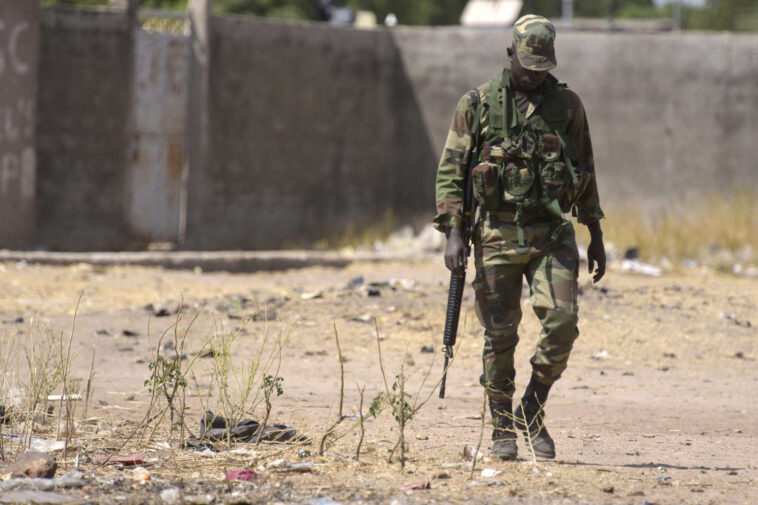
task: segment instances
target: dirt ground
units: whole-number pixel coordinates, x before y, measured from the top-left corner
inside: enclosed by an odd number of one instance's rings
[[[92,485],[68,493],[85,503],[159,503],[161,490],[178,486],[193,503],[339,503],[690,504],[758,504],[758,338],[758,282],[699,269],[649,278],[626,273],[613,263],[599,286],[592,286],[585,270],[580,277],[580,332],[565,375],[552,390],[546,420],[557,445],[557,460],[532,462],[521,440],[517,462],[478,461],[472,478],[465,464],[464,447],[478,443],[481,431],[482,390],[478,383],[482,337],[467,287],[457,355],[449,373],[445,400],[432,391],[442,371],[441,344],[448,278],[440,257],[421,256],[412,261],[246,274],[211,273],[128,267],[94,268],[86,264],[58,267],[0,263],[0,325],[7,386],[23,387],[24,347],[41,327],[69,335],[79,294],[83,292],[73,335],[73,375],[86,378],[95,349],[93,392],[86,415],[72,439],[78,450],[58,457],[62,472],[78,462]],[[236,444],[233,449],[211,454],[179,449],[178,432],[169,439],[160,430],[153,441],[124,440],[145,415],[151,395],[145,385],[161,334],[178,320],[175,310],[182,298],[185,307],[178,323],[195,376],[188,386],[187,427],[196,433],[204,408],[213,408],[219,398],[205,399],[213,359],[194,355],[215,332],[237,332],[236,364],[256,354],[262,338],[284,341],[280,370],[284,394],[273,399],[270,420],[294,426],[313,440],[311,444]],[[406,390],[421,400],[431,396],[406,427],[407,466],[386,462],[389,453],[400,433],[389,410],[365,422],[365,436],[359,461],[355,457],[359,431],[354,417],[341,422],[323,457],[318,456],[320,438],[338,416],[340,369],[333,330],[336,326],[344,359],[344,414],[354,416],[359,406],[358,388],[365,388],[363,412],[383,387],[374,319],[381,338],[382,360],[391,386],[405,356]],[[538,327],[525,291],[517,360],[520,389],[529,378],[529,359],[537,340]],[[151,481],[139,483],[131,467],[92,464],[98,454],[144,452]],[[248,483],[223,481],[227,469],[254,468],[261,477]],[[279,460],[314,463],[308,472],[288,471]],[[429,482],[429,490],[401,490],[403,485]],[[489,453],[489,431],[485,426],[482,452]],[[56,433],[43,427],[37,436],[50,439]],[[482,477],[483,468],[501,471],[496,477]],[[361,276],[365,282],[349,289],[348,282]],[[150,315],[164,307],[169,316]],[[260,419],[261,404],[250,414]],[[380,296],[368,296],[369,286]]]

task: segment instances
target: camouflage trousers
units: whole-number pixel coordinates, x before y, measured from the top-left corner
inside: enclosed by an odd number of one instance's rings
[[[519,247],[517,228],[513,221],[514,213],[504,212],[486,212],[477,226],[474,238],[476,274],[474,282],[476,312],[484,330],[483,371],[480,381],[493,401],[503,401],[511,398],[515,390],[514,350],[519,340],[518,327],[522,317],[521,302],[522,285],[524,277],[529,285],[531,305],[542,326],[536,351],[530,360],[535,378],[546,385],[554,383],[566,368],[572,346],[578,335],[577,281],[579,260],[573,227],[568,222],[557,236],[551,239],[554,228],[544,216],[524,217],[524,247]]]

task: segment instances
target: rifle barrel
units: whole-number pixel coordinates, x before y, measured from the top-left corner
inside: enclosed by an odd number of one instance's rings
[[[449,359],[453,354],[453,349],[456,343],[460,312],[462,301],[463,290],[465,285],[465,269],[460,275],[455,272],[451,272],[450,284],[443,339],[445,358],[443,374],[440,385],[440,398],[444,398],[447,373]]]

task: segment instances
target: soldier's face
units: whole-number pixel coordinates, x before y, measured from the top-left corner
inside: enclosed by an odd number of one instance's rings
[[[547,75],[548,71],[536,71],[527,69],[522,66],[518,59],[518,57],[514,48],[509,48],[508,52],[511,62],[511,79],[514,89],[521,91],[531,91],[537,88],[543,81]]]

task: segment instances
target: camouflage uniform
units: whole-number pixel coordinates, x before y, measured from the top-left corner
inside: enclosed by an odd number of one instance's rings
[[[514,350],[519,339],[517,330],[522,314],[520,303],[523,277],[528,281],[531,293],[531,305],[543,327],[536,351],[531,360],[534,378],[549,387],[565,370],[572,346],[579,333],[577,327],[577,281],[579,260],[573,228],[569,222],[558,223],[555,214],[542,207],[524,209],[517,224],[518,207],[505,201],[488,210],[480,208],[473,235],[476,275],[473,285],[476,295],[476,311],[484,330],[483,372],[481,382],[492,401],[510,400],[514,391]],[[581,169],[583,191],[572,205],[580,223],[591,224],[604,217],[599,203],[588,124],[581,101],[575,93],[548,75],[548,81],[529,94],[511,90],[513,102],[520,113],[520,121],[529,121],[533,115],[540,116],[545,92],[556,93],[564,107],[567,119],[563,133],[571,146],[567,153]],[[434,222],[436,230],[462,226],[461,212],[464,179],[473,144],[472,135],[477,103],[487,103],[493,90],[491,83],[487,83],[461,97],[455,112],[438,169],[436,182],[437,212]],[[503,145],[483,143],[479,150],[479,168],[503,163],[502,149],[509,139],[507,135]],[[481,114],[479,125],[480,137],[487,140],[491,119],[490,114]],[[487,198],[493,189],[485,185],[483,198]],[[562,210],[567,211],[566,202],[561,202]]]

